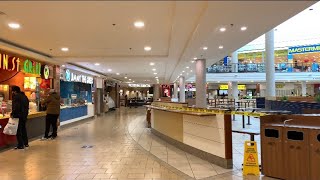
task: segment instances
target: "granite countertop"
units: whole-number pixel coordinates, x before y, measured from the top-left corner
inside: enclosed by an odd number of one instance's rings
[[[214,116],[218,113],[212,112],[195,112],[182,110],[172,109],[160,107],[148,105],[145,105],[145,107],[155,109],[164,111],[173,112],[189,115],[202,116]],[[224,111],[226,110],[222,110],[220,111]]]

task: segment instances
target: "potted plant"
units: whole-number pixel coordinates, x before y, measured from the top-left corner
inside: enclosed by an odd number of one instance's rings
[[[315,101],[318,103],[320,103],[320,94],[319,94],[315,96]]]
[[[283,96],[282,98],[281,96],[281,101],[288,101],[288,97],[287,96]]]

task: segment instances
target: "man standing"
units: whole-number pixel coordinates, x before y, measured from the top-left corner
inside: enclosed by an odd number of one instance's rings
[[[46,113],[47,113],[46,118],[46,125],[45,134],[43,138],[41,139],[49,139],[51,136],[51,139],[55,139],[57,136],[57,120],[59,116],[60,112],[60,96],[56,93],[54,89],[51,89],[47,98],[43,103],[46,104],[47,108]],[[50,126],[52,126],[52,133],[49,137]]]
[[[28,139],[26,127],[26,123],[29,110],[29,101],[25,94],[22,92],[18,86],[13,86],[12,89],[12,110],[11,117],[14,118],[19,118],[19,122],[16,137],[17,137],[18,145],[14,148],[17,149],[24,149],[24,147],[29,147],[28,143]]]

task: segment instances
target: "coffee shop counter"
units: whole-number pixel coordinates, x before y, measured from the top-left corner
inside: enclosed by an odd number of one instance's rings
[[[29,139],[37,137],[43,135],[45,130],[45,119],[46,113],[44,112],[31,112],[30,114],[29,112],[28,119],[26,125],[28,136]],[[2,116],[1,114],[0,119],[0,149],[4,148],[11,145],[15,145],[16,143],[16,136],[11,136],[3,134],[3,130],[7,123],[8,123],[9,117],[10,116]]]
[[[161,104],[155,104],[145,107],[151,110],[151,131],[164,140],[183,150],[201,158],[225,168],[232,168],[232,140],[231,117],[230,113],[224,113],[224,111],[220,111],[219,113],[205,109],[201,109],[185,107],[162,106]]]

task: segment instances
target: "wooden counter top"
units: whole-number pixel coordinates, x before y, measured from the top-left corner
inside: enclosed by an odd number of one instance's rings
[[[195,112],[189,111],[179,110],[166,108],[160,107],[149,105],[145,105],[145,107],[153,109],[165,111],[170,112],[174,112],[188,115],[201,116],[214,116],[217,114],[214,112]],[[224,111],[226,110],[222,110],[220,111]]]
[[[35,118],[39,117],[46,116],[46,112],[44,111],[40,111],[42,112],[35,112],[29,113],[28,118],[29,119]],[[4,116],[3,118],[1,114],[0,119],[7,119],[11,117],[9,116]]]

